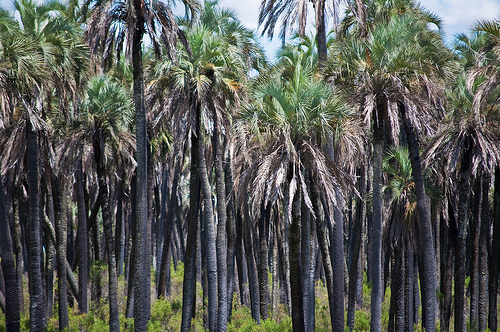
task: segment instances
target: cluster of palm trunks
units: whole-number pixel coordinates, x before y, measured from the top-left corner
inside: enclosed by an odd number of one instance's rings
[[[61,331],[71,323],[67,308],[76,306],[82,314],[106,297],[110,331],[120,331],[120,313],[134,320],[134,330],[146,332],[154,300],[171,296],[170,268],[184,262],[181,332],[190,330],[197,314],[197,282],[203,290],[204,326],[209,331],[225,331],[234,307],[250,306],[253,319],[260,323],[284,306],[290,314],[294,331],[314,331],[317,281],[327,290],[330,326],[333,331],[354,330],[356,310],[367,310],[363,300],[363,279],[371,286],[370,330],[411,331],[416,327],[429,331],[497,330],[497,307],[500,260],[500,22],[478,21],[471,35],[457,35],[453,50],[444,45],[440,18],[412,0],[347,0],[347,9],[331,34],[326,24],[339,9],[337,1],[314,0],[314,36],[305,34],[309,1],[262,0],[258,19],[262,33],[271,37],[281,21],[281,38],[295,35],[270,62],[251,31],[215,1],[186,1],[182,18],[164,1],[122,0],[80,1],[36,3],[30,0],[15,0],[15,13],[0,9],[0,306],[8,332],[21,330],[21,317],[29,316],[29,330],[44,331],[55,307]],[[386,290],[391,292],[388,319],[383,320],[382,303]],[[126,301],[119,300],[119,283],[123,278],[126,286]]]

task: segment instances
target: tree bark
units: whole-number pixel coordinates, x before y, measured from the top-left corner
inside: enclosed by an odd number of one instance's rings
[[[455,331],[460,332],[466,332],[465,315],[465,266],[464,262],[466,261],[466,233],[468,221],[469,199],[469,181],[470,167],[472,155],[471,146],[472,142],[466,142],[465,150],[462,155],[458,185],[459,204],[458,209],[458,234],[455,265]]]
[[[488,287],[489,299],[488,322],[488,328],[492,331],[497,331],[497,299],[498,289],[499,271],[500,263],[498,257],[500,257],[500,167],[496,166],[495,171],[493,205],[493,220],[492,243],[492,249],[489,258],[489,274]]]
[[[151,254],[151,228],[148,217],[148,174],[147,176],[148,160],[146,122],[146,114],[144,100],[144,85],[142,51],[142,41],[144,33],[144,18],[143,11],[144,2],[141,0],[133,0],[133,20],[132,53],[133,81],[133,96],[135,108],[136,132],[136,157],[137,165],[136,170],[137,174],[136,195],[136,217],[135,230],[136,236],[135,271],[134,275],[135,279],[134,322],[135,332],[141,332],[146,331],[150,315]]]
[[[118,297],[118,285],[117,270],[115,252],[115,246],[112,215],[109,199],[107,180],[105,168],[104,151],[105,147],[104,142],[104,137],[102,137],[102,132],[99,130],[93,142],[94,154],[97,167],[97,171],[99,191],[99,199],[101,202],[102,216],[108,254],[108,272],[109,292],[108,292],[110,312],[109,313],[109,323],[111,332],[120,331]]]
[[[88,241],[87,218],[87,209],[85,205],[83,174],[82,156],[81,155],[82,151],[80,149],[80,153],[78,157],[75,173],[76,191],[78,222],[77,240],[79,256],[79,266],[78,281],[79,287],[78,300],[79,310],[83,313],[88,313],[88,278],[89,274],[88,253]]]
[[[35,332],[42,332],[46,325],[46,316],[45,318],[46,308],[42,279],[42,272],[41,251],[42,253],[41,240],[40,208],[39,167],[38,132],[34,129],[29,119],[26,120],[27,142],[26,154],[28,173],[28,190],[29,212],[29,244],[28,267],[30,302],[30,331]]]
[[[479,314],[478,310],[479,302],[479,266],[478,268],[479,260],[479,244],[480,222],[481,187],[481,177],[479,176],[473,180],[472,214],[470,225],[470,241],[471,245],[470,250],[470,268],[469,272],[470,280],[469,284],[470,292],[470,314],[469,318],[470,322],[470,328],[474,330],[478,330],[478,324]]]
[[[297,271],[301,271],[301,264],[300,260],[301,254],[301,193],[299,187],[293,196],[292,209],[292,215],[290,227],[289,238],[290,247],[289,251],[290,269],[291,296],[292,314],[292,324],[294,332],[305,332],[305,328],[302,283],[302,275]]]
[[[181,331],[185,332],[189,331],[191,324],[191,320],[194,314],[193,310],[195,303],[196,268],[198,232],[198,218],[200,207],[200,185],[199,162],[199,157],[201,128],[199,108],[196,108],[196,113],[191,120],[191,144],[190,187],[190,200],[187,241],[185,260],[185,265],[183,283],[183,297],[182,314]]]
[[[373,167],[372,200],[373,204],[372,227],[371,267],[370,271],[372,283],[371,306],[371,331],[376,332],[381,332],[381,316],[382,290],[382,276],[381,267],[382,261],[381,256],[382,252],[381,243],[382,221],[382,200],[381,196],[382,174],[383,145],[384,141],[384,133],[383,122],[378,118],[373,125],[374,126],[373,143]]]
[[[478,311],[479,312],[478,323],[479,331],[485,331],[487,326],[488,294],[487,284],[488,278],[488,245],[491,227],[489,201],[488,197],[490,185],[490,175],[485,172],[481,178],[482,184],[482,195],[481,193],[482,200],[481,205],[479,244],[479,288]]]
[[[223,158],[224,158],[222,138],[222,124],[215,108],[212,103],[213,110],[214,122],[213,142],[215,165],[215,175],[217,202],[217,214],[218,220],[216,238],[217,270],[218,311],[217,316],[217,331],[225,332],[227,330],[228,312],[228,287],[227,274],[228,270],[227,261],[227,252],[228,250],[226,236],[227,213],[226,202],[226,189],[224,177]]]
[[[269,282],[268,281],[268,253],[269,255],[268,246],[268,236],[270,212],[271,208],[270,206],[264,207],[264,203],[262,201],[261,206],[261,214],[259,220],[259,253],[258,268],[259,290],[259,294],[260,312],[261,318],[265,321],[268,317]]]
[[[0,176],[0,257],[1,267],[5,284],[5,295],[8,300],[5,304],[5,316],[6,332],[15,332],[20,331],[20,310],[19,293],[20,291],[16,271],[12,240],[9,223],[7,215],[7,208],[3,183],[3,181]]]
[[[217,265],[216,232],[214,217],[214,212],[212,202],[211,187],[208,175],[208,169],[206,161],[203,139],[200,143],[199,154],[199,166],[201,189],[203,196],[204,210],[204,214],[206,246],[205,246],[207,258],[208,297],[208,303],[207,307],[208,315],[208,331],[214,331],[217,329],[217,316],[218,312],[217,299],[217,282],[218,276]],[[227,287],[226,282],[223,287]],[[227,301],[226,297],[224,300]]]
[[[407,138],[413,177],[415,184],[415,190],[417,201],[417,209],[419,217],[421,232],[421,246],[423,257],[423,268],[422,273],[424,282],[422,287],[424,291],[423,304],[424,327],[427,332],[431,332],[435,331],[436,295],[436,267],[433,232],[430,217],[430,211],[425,194],[423,172],[419,152],[419,148],[415,130],[406,115],[404,108],[401,108],[405,131]]]

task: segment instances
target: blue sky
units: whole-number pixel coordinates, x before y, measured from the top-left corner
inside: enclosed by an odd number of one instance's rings
[[[463,32],[467,32],[472,24],[479,19],[487,19],[500,18],[500,0],[420,0],[421,4],[428,9],[439,15],[443,19],[444,25],[444,30],[448,42],[452,41],[455,34]],[[233,9],[244,24],[251,29],[257,29],[258,9],[261,0],[219,0],[219,3],[223,6]],[[276,51],[282,43],[275,36],[275,40],[270,41],[262,37],[261,42],[270,57],[274,57]],[[12,0],[0,0],[0,7],[8,9],[12,9]],[[311,21],[309,25],[313,25]]]

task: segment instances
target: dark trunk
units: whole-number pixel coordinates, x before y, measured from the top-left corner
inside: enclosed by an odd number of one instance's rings
[[[315,2],[316,32],[316,40],[318,51],[319,67],[322,68],[326,65],[327,59],[327,48],[326,31],[325,8],[325,0],[319,0]]]
[[[52,181],[53,199],[55,215],[56,231],[56,239],[58,286],[58,297],[59,301],[58,305],[59,323],[59,329],[62,330],[69,326],[68,305],[67,278],[66,269],[67,222],[66,217],[67,215],[65,210],[67,205],[63,201],[64,197],[61,191],[61,185],[58,178],[53,175]]]
[[[9,300],[4,304],[5,316],[6,332],[16,332],[20,330],[20,310],[19,291],[20,293],[19,285],[16,273],[16,269],[13,250],[13,245],[10,231],[10,227],[7,215],[7,209],[6,200],[4,195],[5,191],[4,190],[3,181],[0,176],[0,257],[1,267],[3,274],[3,280],[5,284],[5,297]]]
[[[423,270],[419,270],[421,271],[424,282],[422,286],[424,296],[422,300],[423,306],[424,327],[427,332],[431,332],[435,331],[436,296],[436,267],[433,232],[430,217],[430,212],[424,188],[424,183],[423,172],[419,152],[419,147],[415,130],[406,115],[403,106],[402,111],[402,115],[408,143],[409,154],[412,167],[412,172],[415,184],[415,190],[417,201],[417,208],[421,231],[421,248],[423,256]]]
[[[227,331],[228,311],[228,279],[227,253],[226,226],[227,222],[226,199],[226,189],[224,177],[223,159],[224,159],[222,136],[222,125],[221,120],[213,106],[214,125],[213,142],[215,165],[215,175],[217,202],[217,215],[218,217],[216,241],[217,269],[217,286],[218,296],[217,331]]]
[[[500,167],[496,167],[495,170],[494,189],[493,206],[493,212],[494,214],[493,219],[492,248],[489,260],[489,270],[488,293],[489,293],[488,328],[492,331],[497,331],[497,302],[498,286],[500,262],[498,258],[500,257]]]
[[[466,239],[467,235],[466,233],[468,221],[469,199],[469,181],[470,167],[472,155],[471,145],[472,143],[469,139],[463,152],[461,161],[460,172],[457,189],[459,198],[458,215],[458,233],[455,259],[455,332],[466,332],[465,313],[465,283]]]
[[[54,281],[55,255],[55,245],[51,242],[48,234],[44,231],[44,241],[43,245],[45,256],[45,288],[46,294],[45,296],[47,313],[46,314],[47,317],[51,318],[53,314],[54,300]],[[50,181],[50,176],[48,170],[48,165],[46,162],[44,166],[45,171],[43,177],[42,188],[44,188],[41,200],[42,211],[41,212],[41,218],[47,217],[52,228],[54,227],[54,222],[55,218],[54,213],[54,207],[52,193],[52,189]],[[45,205],[46,209],[42,209]]]
[[[413,327],[414,323],[413,319],[414,303],[413,299],[414,295],[414,257],[414,253],[412,243],[407,243],[405,250],[406,250],[404,260],[405,267],[404,294],[404,314],[405,320],[404,331],[410,332],[413,331]]]
[[[305,332],[304,310],[303,301],[302,281],[301,268],[301,199],[301,194],[300,189],[298,189],[293,196],[292,209],[292,215],[290,227],[289,238],[290,247],[289,251],[290,269],[291,299],[293,332]]]
[[[110,312],[109,320],[110,330],[112,332],[120,330],[119,318],[118,295],[118,286],[117,271],[115,253],[115,247],[112,214],[109,199],[107,180],[105,169],[104,148],[105,150],[104,141],[101,130],[100,132],[99,130],[94,139],[93,145],[97,170],[99,190],[99,199],[101,203],[102,216],[105,236],[106,238],[106,246],[108,253],[108,271],[109,293],[108,291]]]
[[[268,238],[270,211],[271,210],[270,206],[264,207],[264,203],[261,203],[261,214],[259,220],[259,253],[258,268],[259,290],[260,313],[261,317],[264,322],[268,317],[268,305],[269,293],[268,270]]]
[[[195,301],[196,267],[198,232],[198,215],[200,208],[200,185],[198,161],[200,138],[201,131],[199,117],[199,108],[196,108],[197,113],[193,116],[191,123],[191,144],[190,187],[190,201],[188,227],[187,241],[184,270],[183,287],[183,295],[182,316],[181,331],[186,332],[190,330],[191,326],[191,320],[194,314],[193,310]]]
[[[43,331],[46,325],[46,316],[45,318],[46,308],[42,279],[42,267],[41,254],[42,250],[41,243],[40,206],[39,170],[38,149],[38,133],[33,127],[29,119],[26,119],[27,143],[26,155],[28,172],[29,229],[28,267],[30,302],[30,331],[35,332],[39,332]]]
[[[207,309],[208,313],[208,331],[215,331],[217,328],[217,315],[218,311],[217,300],[217,275],[218,277],[217,264],[216,235],[213,206],[212,202],[211,187],[208,175],[208,169],[205,154],[205,149],[202,138],[201,140],[199,150],[199,169],[201,186],[201,190],[203,195],[204,211],[205,238],[206,240],[205,247],[207,258],[208,299]],[[226,282],[223,287],[227,287]],[[225,297],[226,304],[227,306],[227,300]]]
[[[88,278],[89,274],[88,255],[88,241],[87,218],[87,210],[85,206],[84,185],[83,178],[81,153],[78,158],[75,172],[76,192],[78,215],[78,227],[77,238],[79,257],[79,266],[78,281],[79,287],[78,302],[80,311],[84,313],[88,313]]]
[[[255,259],[254,248],[252,238],[252,229],[249,211],[249,207],[245,206],[244,230],[243,229],[244,242],[244,246],[246,258],[248,274],[248,278],[250,298],[250,302],[252,317],[258,324],[260,324],[259,285],[258,280],[257,265]]]
[[[333,295],[335,299],[334,304],[334,321],[332,321],[332,329],[338,331],[344,331],[345,320],[344,311],[345,267],[343,238],[344,234],[343,227],[344,224],[342,210],[336,206],[334,208],[334,224],[333,228],[334,236],[333,235],[334,240],[332,245],[334,254],[332,258],[333,278]]]
[[[487,326],[488,294],[487,284],[488,278],[488,245],[490,238],[490,228],[491,230],[489,201],[488,197],[490,185],[490,175],[485,172],[482,178],[482,198],[481,207],[479,243],[479,288],[478,311],[479,312],[478,323],[479,331],[485,331]]]
[[[328,245],[326,230],[325,221],[330,222],[329,208],[327,204],[323,206],[325,213],[324,212],[325,217],[323,219],[320,211],[321,207],[320,200],[320,194],[318,188],[314,187],[312,192],[313,196],[311,201],[314,205],[314,210],[317,211],[316,222],[316,232],[318,243],[320,250],[325,277],[328,298],[330,318],[332,325],[332,330],[336,320],[335,301],[333,274],[332,262]]]
[[[161,259],[158,287],[158,298],[164,297],[166,294],[166,288],[167,274],[170,268],[170,259],[171,257],[170,252],[172,235],[172,231],[174,220],[174,210],[181,207],[177,207],[177,193],[179,182],[181,175],[182,158],[176,158],[174,172],[169,202],[166,213],[163,213],[164,219],[160,220],[160,223],[164,224],[164,238]]]
[[[238,284],[240,295],[240,301],[242,305],[248,306],[247,296],[245,296],[247,287],[244,286],[249,282],[245,279],[246,274],[244,268],[243,245],[243,229],[242,225],[243,221],[242,219],[241,212],[237,212],[236,217],[236,222],[235,229],[236,227],[235,250],[236,262],[238,278]]]
[[[148,152],[147,147],[146,114],[144,100],[144,86],[143,71],[142,48],[142,41],[144,33],[144,2],[141,0],[133,0],[134,20],[133,25],[132,48],[133,86],[133,93],[135,109],[136,131],[136,158],[137,164],[136,171],[137,175],[136,194],[136,221],[135,226],[136,240],[134,244],[136,249],[135,258],[135,270],[134,275],[135,279],[134,322],[135,331],[146,331],[150,315],[151,254],[151,228],[148,217],[148,177],[147,172],[148,162],[147,158]]]
[[[481,192],[481,177],[479,176],[474,179],[473,187],[472,211],[472,216],[470,224],[470,240],[471,244],[470,251],[470,268],[469,272],[470,280],[469,284],[470,292],[470,326],[472,330],[478,330],[478,322],[479,314],[478,310],[479,300],[479,272],[478,268],[479,258],[479,235]]]
[[[384,132],[383,121],[380,121],[380,115],[373,125],[373,175],[372,202],[373,202],[371,247],[370,272],[372,284],[371,303],[371,331],[376,332],[381,332],[381,314],[382,292],[382,274],[381,267],[382,261],[381,257],[382,253],[381,243],[382,221],[382,199],[381,195],[382,175],[382,167],[384,136]]]
[[[358,275],[359,267],[358,269],[360,255],[361,243],[362,227],[364,212],[364,202],[362,197],[365,197],[364,189],[365,187],[365,175],[364,166],[357,170],[358,180],[358,186],[357,184],[358,191],[361,197],[356,196],[354,223],[350,236],[354,238],[352,242],[352,247],[349,254],[351,255],[349,269],[349,279],[348,302],[347,323],[350,331],[354,330],[354,323],[356,299],[356,295],[358,283]]]
[[[235,249],[236,251],[235,240],[236,233],[235,226],[236,213],[235,204],[235,196],[233,188],[234,184],[232,174],[230,153],[228,153],[224,169],[225,179],[225,188],[228,193],[229,191],[229,197],[227,203],[227,223],[226,227],[227,237],[227,269],[228,275],[227,279],[228,299],[227,318],[230,322],[232,308],[233,295],[235,287]]]

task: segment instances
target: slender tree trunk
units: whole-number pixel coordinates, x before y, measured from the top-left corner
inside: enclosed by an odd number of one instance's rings
[[[137,193],[136,202],[136,221],[135,225],[136,239],[135,246],[136,250],[135,259],[135,281],[136,293],[134,304],[134,323],[135,331],[139,332],[146,331],[150,315],[151,255],[151,227],[148,217],[148,177],[147,173],[148,161],[146,122],[146,114],[144,100],[144,86],[142,52],[142,42],[144,31],[143,0],[133,0],[134,20],[133,25],[132,48],[133,86],[133,92],[135,108],[136,130],[136,143],[137,179],[136,189]]]
[[[190,186],[190,200],[188,228],[183,284],[183,295],[182,316],[181,331],[185,332],[189,331],[191,324],[191,320],[194,314],[193,310],[195,300],[196,268],[198,229],[198,215],[200,208],[200,195],[199,160],[199,153],[200,137],[201,133],[199,108],[196,108],[196,114],[191,120],[191,147]]]
[[[206,161],[204,144],[201,142],[199,150],[199,166],[201,189],[203,195],[205,228],[206,232],[206,243],[207,267],[208,289],[208,304],[207,308],[208,312],[208,331],[215,331],[217,328],[217,315],[218,311],[217,300],[217,282],[218,276],[217,265],[216,232],[214,217],[214,212],[212,202],[211,187],[208,175],[208,170]],[[227,282],[225,279],[224,287],[227,287]],[[224,306],[225,314],[227,310],[226,306]],[[227,304],[227,298],[224,298],[224,300]]]
[[[492,249],[489,258],[489,264],[490,270],[489,270],[488,293],[489,293],[488,328],[492,331],[497,331],[497,299],[498,289],[499,271],[500,263],[498,257],[500,257],[500,167],[496,167],[495,170],[494,189],[493,206],[493,214],[494,212],[493,220],[492,243]]]
[[[221,120],[213,106],[214,125],[213,142],[215,165],[215,175],[217,202],[217,216],[218,216],[216,245],[217,263],[217,282],[218,298],[217,331],[225,332],[227,330],[228,312],[228,287],[227,274],[228,270],[227,261],[227,249],[228,251],[226,236],[227,217],[226,202],[226,190],[224,176],[223,160],[224,156],[222,138],[222,125]]]
[[[102,216],[105,236],[106,238],[106,246],[108,253],[108,274],[109,290],[108,294],[110,311],[109,322],[111,332],[120,331],[118,299],[118,287],[117,270],[115,254],[115,246],[112,215],[109,199],[107,180],[105,168],[104,151],[104,139],[100,130],[94,138],[93,146],[94,148],[95,159],[97,167],[97,171],[99,190],[99,199],[101,202]]]
[[[417,206],[421,231],[421,246],[423,257],[423,268],[422,273],[424,282],[422,286],[424,291],[423,306],[424,325],[426,332],[431,332],[435,331],[436,297],[436,265],[433,234],[429,208],[424,188],[424,181],[422,167],[420,159],[418,143],[415,130],[406,115],[403,106],[402,110],[403,121],[407,138],[413,177],[414,177]]]
[[[28,189],[29,211],[29,240],[28,271],[30,299],[30,331],[35,332],[42,332],[46,325],[45,309],[46,305],[44,295],[42,279],[42,265],[40,252],[42,252],[41,241],[40,206],[39,170],[38,168],[39,162],[38,158],[39,154],[38,147],[38,133],[33,127],[29,119],[26,120],[27,142],[26,154],[28,173]]]
[[[230,153],[228,153],[226,160],[226,164],[224,168],[225,180],[225,188],[229,195],[227,203],[227,223],[226,228],[228,244],[227,245],[227,265],[228,276],[227,281],[228,297],[227,320],[230,321],[232,310],[233,297],[235,286],[235,253],[236,249],[235,242],[236,230],[235,221],[236,217],[235,198],[233,187],[234,186],[232,174],[231,161]]]
[[[479,246],[479,305],[478,309],[479,313],[478,322],[479,331],[481,332],[486,330],[487,324],[488,297],[489,296],[487,287],[488,275],[488,245],[490,234],[491,225],[490,220],[490,212],[488,195],[490,186],[490,175],[485,172],[481,180],[482,182],[482,195],[480,223]]]
[[[364,202],[362,197],[365,197],[364,189],[365,185],[365,177],[364,166],[357,170],[358,179],[358,183],[357,187],[361,197],[356,197],[355,211],[353,231],[350,235],[354,237],[353,242],[352,240],[353,248],[349,251],[352,256],[350,260],[349,273],[348,309],[347,316],[347,323],[350,331],[354,330],[354,319],[358,278],[360,252],[361,246],[362,227],[364,212]]]
[[[15,200],[13,196],[13,237],[15,255],[16,277],[18,287],[19,291],[16,298],[19,304],[20,311],[23,312],[24,302],[23,296],[24,292],[23,282],[24,268],[24,260],[23,258],[25,251],[23,251],[22,238],[22,232],[20,220],[21,211],[20,210],[22,205],[17,198]],[[15,193],[14,188],[12,188],[13,194],[14,196],[18,196]]]
[[[471,243],[470,254],[470,268],[469,272],[470,278],[469,286],[470,290],[470,315],[469,317],[471,329],[476,330],[478,329],[478,324],[479,314],[478,310],[479,302],[479,266],[478,268],[479,260],[479,249],[480,217],[481,191],[481,177],[479,176],[474,179],[473,184],[472,214],[470,225],[470,239]]]
[[[45,289],[46,293],[45,297],[47,310],[46,317],[53,317],[54,297],[54,273],[56,254],[55,244],[50,241],[49,235],[45,232],[43,248],[44,246],[45,260]],[[50,177],[47,162],[45,165],[46,169],[43,176],[42,188],[44,188],[41,201],[42,210],[41,214],[47,214],[49,222],[53,229],[55,219],[52,192],[52,187],[50,181]]]
[[[466,332],[465,315],[465,274],[466,274],[464,261],[466,261],[466,233],[468,221],[469,199],[469,179],[471,156],[471,146],[472,142],[469,141],[466,145],[465,151],[463,152],[458,185],[459,204],[458,211],[458,238],[455,259],[455,332]]]
[[[158,298],[166,296],[166,292],[167,284],[166,286],[167,273],[170,268],[170,261],[171,255],[169,255],[171,245],[173,222],[174,224],[174,211],[177,206],[177,191],[181,174],[181,168],[182,158],[178,159],[176,158],[174,174],[174,180],[173,178],[169,202],[166,215],[164,212],[165,220],[160,220],[160,223],[164,224],[164,238],[161,259],[158,287]]]
[[[373,204],[372,225],[372,242],[370,263],[371,267],[370,271],[372,283],[371,306],[371,331],[376,332],[381,332],[381,314],[382,292],[382,274],[381,267],[382,261],[381,257],[382,251],[381,245],[382,219],[382,200],[381,196],[382,174],[382,166],[384,135],[383,122],[379,119],[374,123],[373,154],[373,177],[372,200]]]
[[[327,47],[326,32],[325,9],[325,0],[317,0],[314,7],[315,8],[316,26],[316,40],[318,51],[319,67],[322,68],[326,65],[327,59]]]
[[[18,279],[16,275],[16,269],[13,250],[13,245],[11,236],[10,227],[7,215],[7,209],[3,181],[0,176],[0,257],[1,267],[5,284],[5,295],[8,300],[5,304],[5,316],[6,332],[16,332],[20,330],[20,317],[19,286]]]
[[[321,206],[320,201],[321,197],[318,188],[313,188],[312,195],[312,201],[314,205],[314,210],[317,211],[316,220],[316,232],[318,243],[320,250],[325,277],[328,298],[330,318],[333,330],[334,322],[336,321],[335,300],[334,287],[332,262],[328,245],[326,230],[325,221],[330,222],[329,208],[325,200],[323,205],[325,217],[323,219],[320,210]]]
[[[413,314],[414,308],[413,309],[414,300],[413,302],[414,292],[414,282],[413,278],[414,272],[414,257],[413,244],[408,242],[405,249],[406,250],[404,260],[405,267],[404,294],[404,316],[405,320],[404,331],[412,332],[414,323],[413,318]]]
[[[248,277],[250,298],[250,302],[252,317],[259,325],[260,323],[260,316],[259,289],[257,267],[255,260],[254,248],[252,238],[252,230],[250,216],[249,211],[249,207],[245,205],[244,232],[244,245],[247,264],[248,272]]]
[[[294,196],[293,194],[292,214],[289,237],[290,248],[289,252],[290,268],[291,298],[292,312],[292,323],[294,332],[305,332],[305,328],[302,283],[302,275],[297,271],[301,271],[301,264],[300,260],[301,254],[301,194],[300,189],[296,189]]]
[[[238,285],[240,293],[240,301],[242,305],[248,306],[247,296],[245,296],[246,290],[245,285],[249,282],[245,278],[246,275],[244,271],[245,266],[243,259],[244,259],[243,250],[244,243],[243,242],[243,229],[242,225],[243,223],[243,219],[241,215],[241,212],[237,212],[236,217],[236,226],[235,224],[236,231],[235,246],[236,264],[238,276]]]
[[[63,202],[64,197],[61,191],[61,185],[58,178],[53,175],[52,180],[53,199],[54,205],[56,229],[56,245],[58,284],[58,299],[59,329],[62,330],[69,326],[68,303],[67,281],[66,266],[67,227],[66,210],[67,202]]]
[[[89,274],[88,255],[88,241],[87,218],[87,208],[85,207],[84,186],[83,178],[81,152],[78,158],[75,172],[76,192],[78,220],[78,227],[77,238],[79,257],[79,267],[78,280],[79,288],[78,300],[79,308],[82,313],[88,313],[88,278]]]
[[[264,207],[264,203],[262,201],[261,206],[261,214],[259,220],[259,252],[258,269],[259,291],[260,314],[263,321],[265,321],[268,317],[269,282],[268,281],[268,256],[269,252],[268,247],[268,235],[270,212],[270,206]]]
[[[334,313],[335,319],[332,323],[332,330],[344,331],[345,322],[344,309],[345,270],[344,247],[343,242],[344,238],[343,223],[343,215],[341,210],[338,206],[334,206],[334,218],[335,222],[333,227],[334,235],[333,249],[334,253],[332,258],[333,278],[333,289],[335,301],[334,302]]]

